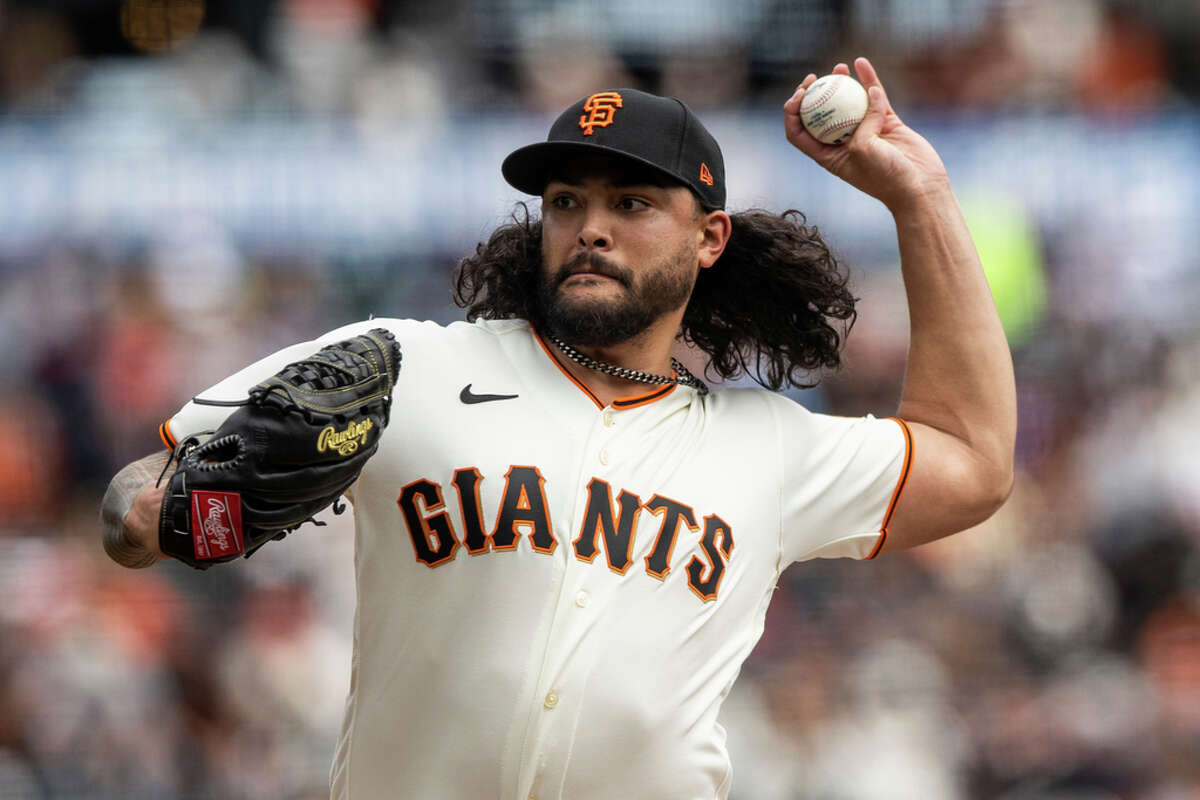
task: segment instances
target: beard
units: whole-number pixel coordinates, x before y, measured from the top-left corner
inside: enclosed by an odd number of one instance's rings
[[[628,340],[641,333],[665,314],[678,309],[689,300],[695,280],[687,265],[694,262],[694,255],[682,251],[659,262],[644,272],[639,281],[632,270],[617,265],[596,253],[582,253],[564,264],[555,271],[543,270],[538,283],[537,302],[548,331],[574,346],[591,347],[609,347]],[[574,272],[585,264],[590,271],[616,280],[624,289],[623,297],[615,299],[568,299],[559,295],[559,288]]]

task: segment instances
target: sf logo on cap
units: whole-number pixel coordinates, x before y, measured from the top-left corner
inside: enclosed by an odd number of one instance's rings
[[[583,109],[586,113],[579,118],[579,125],[585,135],[593,135],[593,127],[605,127],[612,124],[616,109],[623,106],[622,96],[616,92],[602,92],[589,96],[584,104]]]

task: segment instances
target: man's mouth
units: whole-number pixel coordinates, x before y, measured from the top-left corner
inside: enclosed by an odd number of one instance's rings
[[[565,276],[562,283],[574,278],[589,278],[593,279],[602,278],[612,280],[617,280],[614,277],[606,274],[588,269],[585,269],[572,272]]]
[[[567,262],[560,271],[559,285],[565,283],[568,279],[579,276],[590,277],[601,277],[613,280],[625,286],[629,286],[629,277],[624,270],[608,262],[601,257],[593,254],[583,253]]]

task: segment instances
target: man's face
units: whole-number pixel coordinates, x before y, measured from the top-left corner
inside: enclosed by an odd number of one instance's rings
[[[698,272],[698,252],[703,224],[697,201],[687,188],[662,181],[649,170],[632,169],[618,160],[588,159],[561,171],[547,185],[543,195],[542,273],[537,298],[550,331],[577,346],[606,347],[631,339],[662,317],[685,308]]]

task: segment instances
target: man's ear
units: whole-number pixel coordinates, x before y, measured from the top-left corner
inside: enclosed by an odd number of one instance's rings
[[[732,233],[732,220],[724,210],[715,210],[702,215],[702,227],[699,233],[698,261],[700,268],[709,268],[721,257]]]

